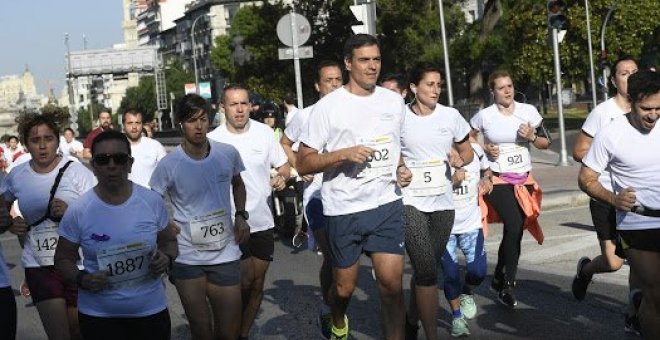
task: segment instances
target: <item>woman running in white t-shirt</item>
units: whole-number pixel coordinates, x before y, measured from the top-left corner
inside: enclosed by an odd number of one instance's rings
[[[531,191],[533,187],[529,184],[528,177],[531,170],[530,144],[539,149],[546,149],[550,144],[549,136],[542,124],[542,118],[536,109],[531,105],[514,101],[515,90],[511,76],[505,71],[494,71],[489,78],[489,86],[495,102],[494,104],[479,111],[469,122],[475,131],[484,134],[484,149],[491,162],[494,186],[492,192],[485,196],[504,223],[503,236],[498,253],[498,259],[491,286],[498,294],[498,301],[512,308],[518,304],[513,291],[520,254],[525,216],[515,194],[515,189],[522,185]]]

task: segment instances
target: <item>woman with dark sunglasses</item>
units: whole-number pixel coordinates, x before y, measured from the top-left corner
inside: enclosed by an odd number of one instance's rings
[[[170,339],[171,326],[164,286],[161,276],[171,265],[177,254],[176,232],[168,226],[168,214],[163,200],[160,195],[130,181],[128,177],[133,161],[129,141],[120,131],[108,130],[98,135],[91,144],[91,165],[99,183],[69,207],[61,222],[59,245],[55,258],[55,267],[66,281],[78,283],[79,318],[81,333],[85,339]],[[79,250],[82,250],[84,270],[80,271],[76,265]]]
[[[79,339],[77,304],[77,290],[75,285],[66,283],[54,268],[54,256],[58,241],[58,223],[68,206],[94,185],[95,179],[91,171],[81,164],[64,159],[57,154],[60,130],[50,115],[25,115],[20,118],[19,131],[23,144],[27,147],[32,159],[12,169],[0,187],[0,209],[10,209],[14,201],[18,201],[18,208],[23,214],[8,221],[9,225],[0,226],[0,230],[7,228],[12,233],[18,236],[23,247],[22,264],[25,269],[25,281],[29,287],[32,299],[38,310],[45,332],[49,339]]]

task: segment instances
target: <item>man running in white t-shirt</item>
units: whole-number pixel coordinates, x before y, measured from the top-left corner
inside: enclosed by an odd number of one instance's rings
[[[240,245],[242,255],[240,263],[241,275],[242,303],[243,307],[240,339],[247,339],[250,329],[259,310],[263,297],[263,290],[266,272],[273,259],[274,249],[274,219],[268,202],[273,190],[283,190],[289,177],[290,168],[284,150],[273,136],[273,131],[269,126],[249,118],[249,91],[240,85],[230,85],[224,89],[221,104],[227,121],[208,134],[208,139],[231,145],[237,149],[246,168],[240,173],[246,188],[247,199],[245,209],[249,215],[250,237],[248,241]],[[271,178],[271,168],[276,168],[277,175]]]
[[[402,279],[405,249],[401,194],[397,184],[396,173],[401,151],[400,138],[405,111],[405,106],[400,96],[376,85],[381,66],[380,45],[374,36],[358,33],[347,40],[343,51],[345,66],[349,74],[349,83],[327,95],[316,104],[303,134],[296,164],[301,175],[323,172],[322,199],[335,282],[330,294],[332,314],[331,339],[348,339],[348,320],[345,313],[358,279],[360,254],[365,253],[370,255],[374,266],[382,307],[381,315],[384,339],[403,339],[404,309],[402,290]]]
[[[149,181],[154,170],[160,160],[166,156],[166,151],[162,144],[156,140],[142,135],[143,123],[143,117],[142,113],[136,110],[130,109],[123,113],[122,117],[124,133],[130,141],[131,149],[131,153],[134,159],[133,165],[129,174],[129,180],[145,187],[149,188]]]
[[[77,159],[82,158],[83,149],[83,144],[79,141],[75,139],[75,134],[74,130],[70,128],[65,128],[63,134],[60,139],[59,150],[64,158],[72,157],[77,160]]]
[[[644,70],[631,75],[628,80],[628,95],[631,105],[631,112],[612,121],[595,136],[593,143],[583,161],[579,176],[579,184],[581,189],[594,198],[612,205],[616,208],[617,233],[630,266],[630,271],[637,276],[642,292],[641,302],[637,313],[641,327],[641,335],[646,339],[660,339],[660,258],[660,151],[660,130],[655,126],[660,118],[660,74]],[[599,177],[607,169],[612,177],[612,189],[608,189],[600,182]]]
[[[323,256],[323,261],[319,273],[320,287],[325,306],[329,306],[329,293],[332,282],[332,272],[330,262],[330,257],[326,239],[325,222],[321,197],[321,186],[323,179],[322,174],[318,173],[313,176],[309,175],[303,177],[305,184],[303,194],[303,206],[306,220],[315,242],[318,246]],[[315,105],[311,105],[300,111],[288,124],[280,141],[288,157],[290,163],[295,169],[296,161],[296,155],[303,130]],[[325,60],[318,64],[315,82],[315,88],[322,98],[342,85],[343,81],[341,68],[337,62]],[[321,309],[319,317],[321,324],[329,322],[331,315],[327,307]]]

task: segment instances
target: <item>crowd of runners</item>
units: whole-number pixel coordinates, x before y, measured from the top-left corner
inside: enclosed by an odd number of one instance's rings
[[[432,65],[417,65],[406,79],[396,75],[382,76],[380,47],[375,37],[359,33],[346,39],[342,61],[319,62],[314,80],[319,102],[297,110],[289,98],[281,108],[269,102],[256,103],[248,88],[234,83],[224,88],[218,105],[223,113],[220,124],[211,131],[216,113],[204,98],[191,93],[180,100],[173,115],[182,140],[170,153],[144,129],[143,113],[133,109],[122,113],[122,132],[113,129],[110,112],[99,113],[99,127],[91,131],[83,143],[76,142],[73,129],[62,130],[48,115],[24,115],[19,122],[19,136],[8,139],[11,167],[0,183],[0,231],[15,234],[23,250],[21,260],[26,276],[21,289],[32,298],[48,339],[169,339],[172,333],[164,282],[175,285],[194,339],[247,339],[262,302],[266,275],[274,254],[275,226],[271,196],[296,177],[305,184],[302,198],[310,248],[322,254],[318,324],[324,339],[349,339],[351,320],[346,311],[357,285],[361,255],[370,257],[379,294],[382,338],[395,339],[437,339],[438,288],[442,289],[452,315],[450,334],[456,338],[470,335],[470,322],[480,314],[472,293],[488,275],[485,245],[489,223],[503,223],[503,233],[490,286],[503,308],[516,308],[516,278],[524,229],[541,244],[544,234],[538,222],[542,191],[533,176],[530,148],[547,149],[552,141],[535,106],[514,101],[515,90],[511,75],[503,70],[491,72],[488,84],[494,102],[466,119],[456,110],[438,103],[444,80],[442,70]],[[624,328],[648,339],[660,339],[660,165],[660,131],[654,128],[660,114],[660,74],[638,68],[633,58],[623,58],[614,64],[612,80],[618,95],[596,107],[586,119],[573,154],[582,164],[578,185],[593,198],[589,205],[603,254],[580,259],[572,288],[575,298],[582,301],[594,274],[619,270],[626,258],[630,266],[630,304]],[[18,321],[9,272],[0,248],[0,339],[15,339]],[[407,307],[403,295],[405,252],[413,270]],[[24,157],[17,156],[16,147],[25,147]]]

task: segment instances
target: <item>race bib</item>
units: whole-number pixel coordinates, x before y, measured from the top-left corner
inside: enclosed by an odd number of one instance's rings
[[[228,230],[231,226],[231,221],[224,208],[201,216],[194,216],[190,221],[191,242],[193,246],[199,250],[210,251],[221,250],[226,246],[230,239],[231,234]]]
[[[445,174],[446,170],[446,166],[444,160],[431,160],[429,161],[412,161],[406,166],[412,171],[412,180],[406,189],[413,196],[434,196],[446,194],[446,178]]]
[[[99,270],[107,271],[108,275],[108,281],[110,285],[110,289],[118,289],[137,285],[152,277],[149,271],[149,265],[151,261],[152,250],[147,242],[137,242],[135,243],[125,244],[114,246],[99,250],[97,253],[97,259]]]
[[[369,147],[375,150],[374,154],[367,159],[366,166],[356,177],[376,177],[384,175],[391,175],[393,171],[394,157],[398,160],[398,156],[392,155],[392,151],[394,146],[392,136],[381,136],[373,138],[359,138],[357,143]]]
[[[50,266],[54,265],[54,256],[59,237],[58,230],[58,225],[50,220],[47,220],[32,228],[30,232],[31,242],[31,247],[37,263],[41,266]]]
[[[526,147],[518,145],[500,145],[499,150],[500,150],[497,162],[500,168],[500,173],[523,173],[531,170],[531,162],[529,150]]]
[[[465,178],[460,184],[460,186],[454,188],[453,192],[453,196],[455,209],[459,209],[464,208],[472,204],[476,205],[476,199],[478,191],[478,186],[479,178],[470,172],[465,172]]]

